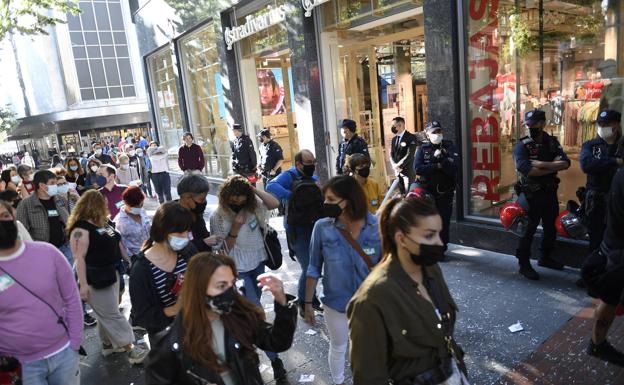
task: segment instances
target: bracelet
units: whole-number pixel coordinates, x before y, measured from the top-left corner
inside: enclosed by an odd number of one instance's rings
[[[313,302],[304,302],[304,304],[313,304]]]
[[[236,236],[231,234],[232,233],[228,233],[228,237],[235,238],[237,238],[237,234]]]

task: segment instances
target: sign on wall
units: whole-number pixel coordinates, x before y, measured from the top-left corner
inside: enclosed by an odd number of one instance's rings
[[[226,27],[223,32],[228,51],[231,50],[234,43],[254,34],[284,21],[291,8],[287,3],[276,7],[269,5],[264,12],[249,15],[245,17],[245,23],[239,26]]]

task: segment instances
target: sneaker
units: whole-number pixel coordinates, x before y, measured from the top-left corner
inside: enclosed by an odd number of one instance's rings
[[[527,279],[536,281],[540,279],[540,277],[538,273],[534,270],[530,264],[528,265],[521,265],[519,271],[520,274],[527,278]]]
[[[84,325],[87,326],[92,326],[97,324],[97,320],[89,314],[87,313],[85,314],[84,315]]]
[[[131,350],[127,352],[129,362],[134,365],[137,364],[141,364],[147,356],[149,352],[149,350],[139,346],[135,345]]]
[[[315,301],[312,306],[315,311],[322,313],[324,312],[324,309],[320,301]]]
[[[606,340],[601,343],[596,345],[591,339],[586,351],[588,355],[592,356],[616,365],[624,367],[624,353],[617,350]]]
[[[276,384],[283,385],[288,385],[289,383],[287,379],[287,372],[285,368],[281,359],[277,358],[277,359],[271,362],[274,374],[274,379],[276,380]]]
[[[543,257],[539,259],[538,264],[539,266],[556,270],[562,270],[564,269],[564,265],[548,257]]]
[[[118,348],[115,349],[112,344],[102,344],[102,348],[101,353],[104,357],[107,357],[113,354],[118,353],[124,352],[124,350],[122,347]]]

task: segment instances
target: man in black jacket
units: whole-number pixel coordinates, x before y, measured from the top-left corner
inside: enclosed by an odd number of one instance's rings
[[[340,143],[338,155],[336,161],[336,172],[339,176],[343,174],[343,169],[347,156],[357,153],[360,153],[370,158],[367,144],[365,140],[357,135],[356,130],[358,129],[355,121],[349,119],[345,119],[340,123],[339,127],[342,131],[342,136],[344,137],[344,141]]]
[[[261,156],[260,169],[263,179],[263,183],[266,189],[267,183],[281,173],[282,171],[281,167],[284,161],[283,151],[280,145],[272,139],[270,129],[264,128],[258,136],[262,143],[260,150]]]
[[[255,174],[257,170],[257,158],[253,143],[250,137],[244,133],[242,125],[238,124],[234,124],[232,128],[235,139],[231,144],[232,152],[232,167],[235,172],[245,177],[248,177]]]
[[[395,135],[392,141],[391,148],[391,162],[397,178],[400,178],[399,186],[401,193],[405,193],[408,187],[414,182],[416,174],[413,166],[414,162],[414,157],[418,144],[417,136],[406,130],[404,118],[400,117],[393,118],[393,125],[391,130]]]

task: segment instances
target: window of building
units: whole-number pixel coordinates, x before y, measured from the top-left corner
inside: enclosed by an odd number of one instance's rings
[[[152,98],[154,105],[154,112],[156,116],[156,123],[160,133],[161,145],[167,149],[170,161],[169,164],[171,170],[180,170],[177,162],[178,150],[182,142],[183,128],[181,117],[176,80],[176,71],[173,56],[173,50],[168,46],[146,58],[152,94]]]
[[[225,105],[221,77],[221,69],[217,47],[222,35],[215,30],[215,26],[211,23],[197,31],[181,39],[178,44],[181,53],[185,93],[188,103],[190,127],[195,135],[195,142],[203,148],[206,164],[205,172],[210,176],[221,178],[226,178],[230,173],[231,151],[228,136]]]
[[[586,177],[579,166],[579,155],[582,143],[596,136],[596,120],[599,109],[608,107],[622,112],[624,97],[624,60],[620,57],[624,51],[624,33],[619,22],[624,15],[624,1],[520,1],[464,1],[465,28],[467,124],[468,152],[468,214],[495,217],[501,204],[512,198],[513,187],[519,179],[512,156],[513,147],[529,132],[522,123],[525,112],[538,108],[546,112],[547,124],[545,131],[558,139],[573,164],[569,169],[558,174],[560,180],[558,194],[562,209],[570,199],[576,200],[577,187],[585,185]]]
[[[68,26],[81,97],[82,100],[94,100],[136,97],[131,65],[120,0],[80,0],[79,5],[81,13],[77,15],[68,14]]]

